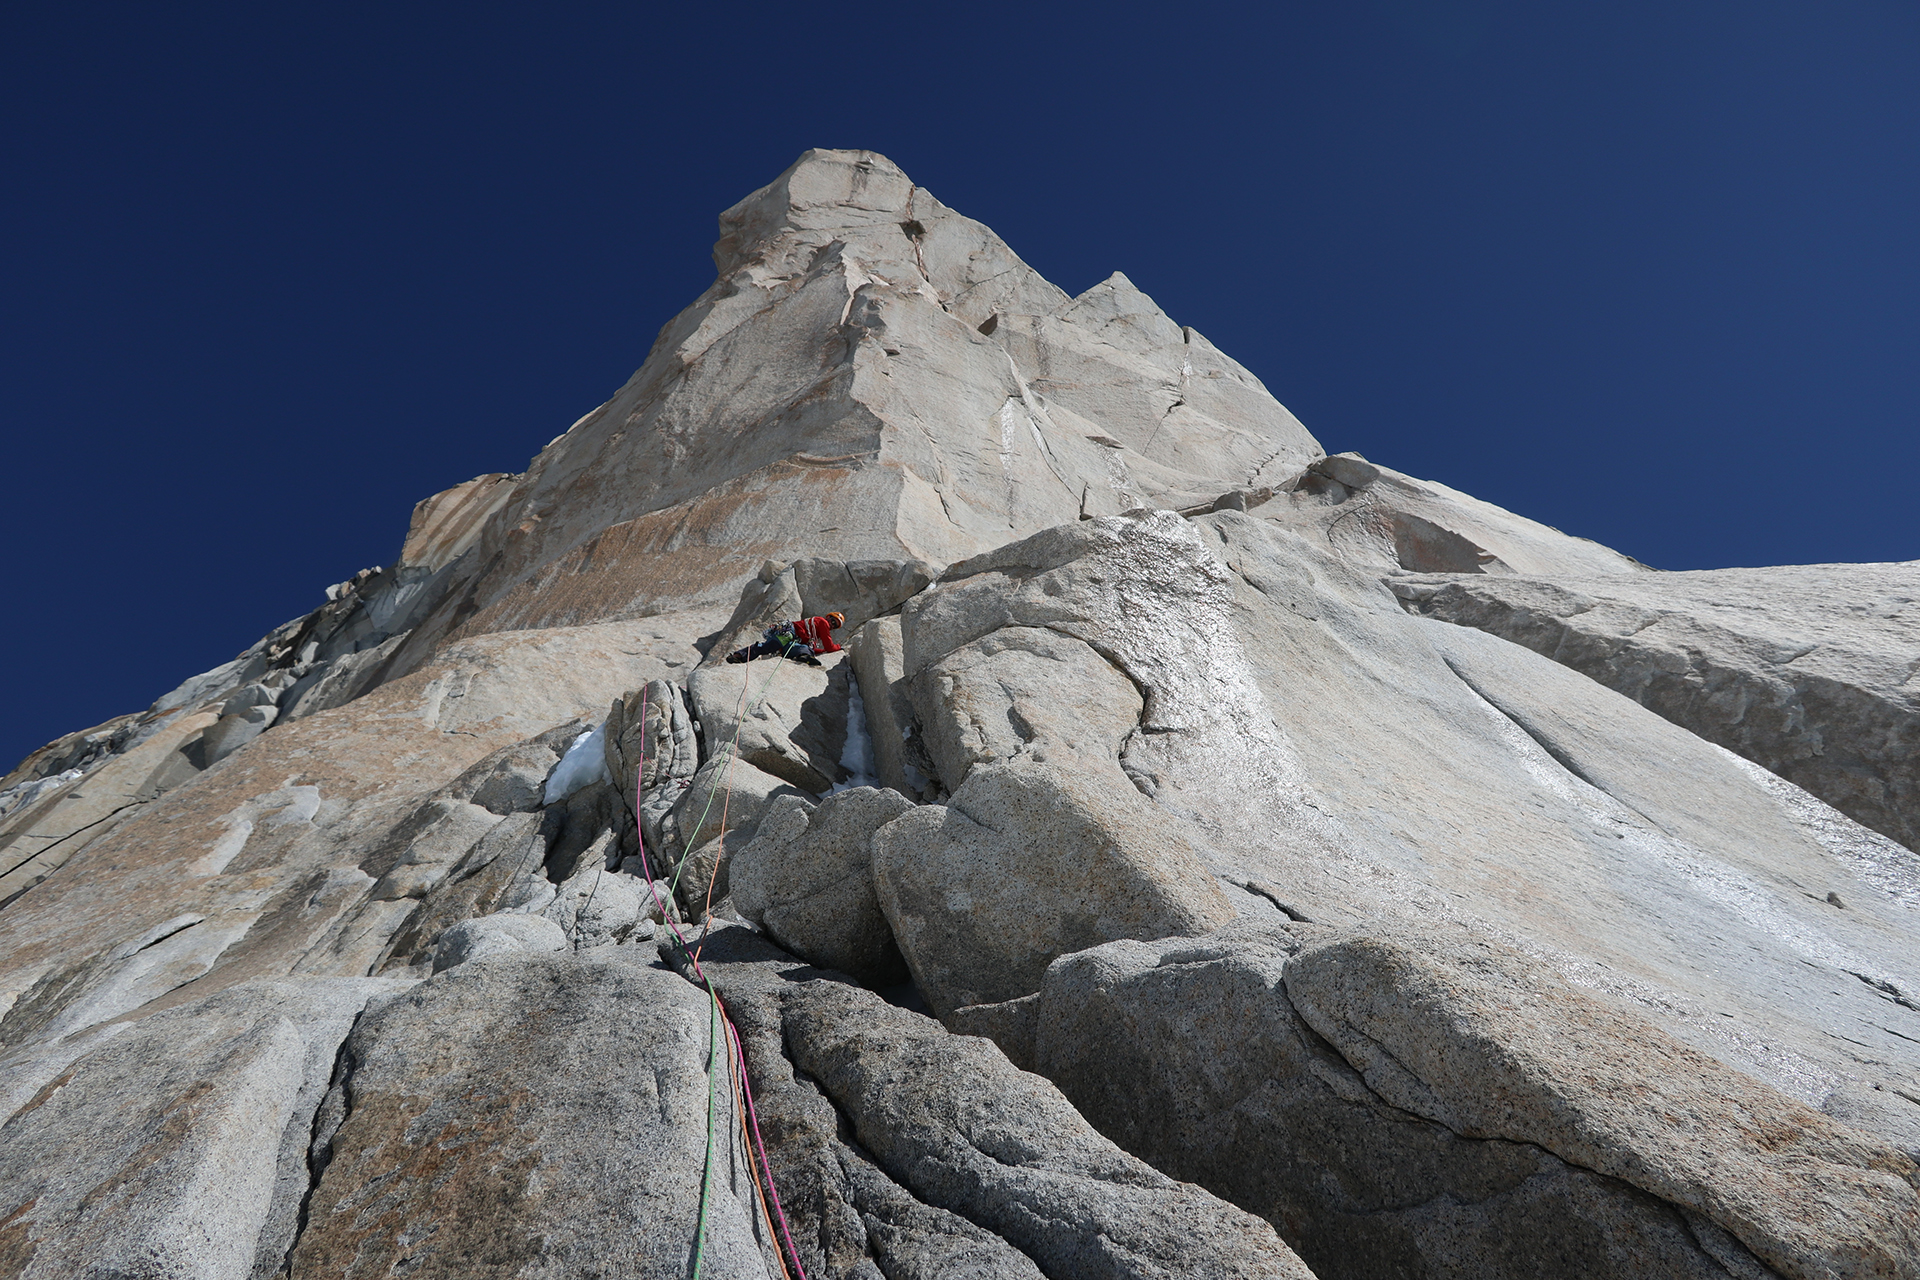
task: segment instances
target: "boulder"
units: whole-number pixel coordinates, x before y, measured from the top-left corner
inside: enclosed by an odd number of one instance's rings
[[[1478,939],[1243,922],[1196,942],[1116,943],[1061,959],[1047,974],[1034,1020],[1036,1064],[1114,1141],[1272,1221],[1319,1273],[1332,1278],[1432,1273],[1555,1277],[1912,1276],[1920,1223],[1914,1162],[1678,1042],[1624,1008],[1575,989],[1520,954]]]
[[[843,764],[852,670],[839,657],[830,657],[827,665],[812,667],[785,659],[765,659],[749,664],[702,667],[689,677],[689,692],[710,760],[734,752],[741,761],[811,794],[820,795],[849,776]]]
[[[554,744],[537,739],[502,750],[468,772],[461,781],[471,785],[471,802],[493,813],[501,815],[529,812],[541,808],[544,783],[559,758]]]
[[[514,952],[550,952],[570,949],[569,939],[561,926],[541,916],[512,913],[503,913],[463,921],[443,932],[433,950],[431,963],[434,974],[475,959]]]
[[[1308,471],[1328,478],[1352,490],[1363,490],[1381,477],[1381,469],[1368,461],[1358,453],[1348,452],[1318,459],[1308,467]]]
[[[1301,1015],[1386,1101],[1468,1137],[1532,1144],[1710,1220],[1783,1274],[1809,1277],[1835,1274],[1920,1276],[1920,1165],[1681,1043],[1631,1012],[1583,994],[1511,952],[1482,945],[1424,948],[1384,939],[1342,937],[1311,944],[1286,965],[1287,995]],[[1803,1207],[1816,1202],[1829,1209],[1811,1218]]]
[[[1021,1250],[955,1212],[927,1203],[893,1180],[847,1138],[846,1121],[811,1078],[797,1069],[786,1048],[785,1010],[805,983],[845,979],[799,962],[743,926],[719,924],[700,943],[700,978],[678,947],[661,946],[661,956],[688,978],[711,983],[737,1028],[782,1207],[790,1229],[783,1238],[797,1249],[807,1275],[825,1280],[878,1280],[876,1258],[888,1280],[1037,1280],[1042,1273]]]
[[[1233,917],[1233,908],[1213,882],[1202,855],[1179,824],[1127,786],[1048,764],[977,765],[946,806],[914,807],[872,836],[873,879],[882,911],[922,993],[937,1012],[1018,997],[1038,989],[1047,965],[1057,956],[1118,938],[1155,938],[1206,933]]]
[[[963,646],[923,667],[912,683],[924,747],[949,789],[959,788],[974,765],[1032,759],[1117,778],[1116,762],[1140,722],[1144,701],[1135,685],[1085,641],[1044,627],[1009,626]]]
[[[794,796],[812,800],[815,795],[722,752],[703,765],[680,795],[663,825],[665,851],[665,856],[677,863],[683,850],[690,852],[720,838],[724,831],[730,838],[738,832],[741,844],[750,837],[770,805],[781,796]],[[666,867],[655,867],[655,875],[666,874]]]
[[[915,685],[923,723],[934,714],[930,694],[954,708],[927,732],[943,771],[959,768],[977,754],[1005,750],[1061,753],[1119,783],[1122,778],[1211,841],[1232,846],[1290,836],[1313,843],[1324,857],[1324,824],[1299,757],[1262,692],[1235,625],[1245,616],[1230,568],[1211,552],[1194,525],[1166,511],[1144,511],[1064,525],[949,567],[940,585],[909,602],[902,614],[906,670],[916,681],[938,666],[936,674]],[[1137,704],[1137,723],[1127,729],[1123,715]],[[1014,685],[996,693],[1003,670]],[[987,648],[949,659],[976,642]],[[979,724],[979,742],[962,741]],[[1110,739],[1126,728],[1115,754]]]
[[[816,807],[794,796],[776,800],[760,823],[754,839],[733,858],[728,879],[736,909],[794,954],[818,966],[845,971],[875,986],[889,985],[904,976],[901,959],[874,891],[872,868],[873,833],[915,806],[894,791],[860,787],[829,795]]]
[[[540,913],[560,927],[568,944],[578,950],[625,940],[651,909],[646,882],[620,873],[606,865],[612,842],[610,833],[584,857],[575,875],[557,887],[554,899]]]
[[[678,877],[674,896],[686,919],[697,923],[706,921],[715,911],[730,915],[731,867],[733,859],[753,841],[757,829],[750,827],[731,830],[691,850],[675,867]]]
[[[662,846],[661,825],[699,766],[699,741],[683,690],[665,680],[656,680],[613,701],[603,726],[605,761],[623,804],[627,820],[621,824],[622,849],[637,854],[639,833],[657,850]]]
[[[709,1115],[719,1126],[700,1271],[707,1277],[764,1280],[767,1270],[724,1058],[708,1052],[714,1029],[708,997],[670,972],[622,959],[519,952],[476,959],[447,970],[364,1017],[348,1040],[346,1060],[315,1131],[317,1178],[291,1265],[294,1275],[388,1276],[397,1265],[422,1274],[473,1274],[477,1267],[508,1272],[536,1264],[567,1275],[594,1271],[619,1257],[624,1274],[665,1280],[687,1274],[700,1217]]]
[[[1059,1280],[1168,1276],[1307,1278],[1311,1274],[1266,1223],[1192,1186],[1166,1177],[1098,1135],[1050,1084],[1012,1066],[988,1040],[949,1034],[931,1018],[885,1004],[879,997],[841,982],[799,982],[784,1004],[783,1027],[795,1063],[819,1084],[847,1116],[860,1143],[894,1179],[934,1206],[955,1212],[1005,1238]]]

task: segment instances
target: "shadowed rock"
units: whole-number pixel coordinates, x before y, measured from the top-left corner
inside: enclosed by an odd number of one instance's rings
[[[1036,1064],[1114,1140],[1272,1220],[1323,1276],[1356,1278],[1427,1272],[1553,1277],[1912,1276],[1920,1264],[1920,1172],[1911,1160],[1676,1042],[1641,1018],[1571,988],[1514,953],[1478,942],[1244,923],[1196,942],[1116,943],[1061,960],[1048,973],[1034,1021]]]

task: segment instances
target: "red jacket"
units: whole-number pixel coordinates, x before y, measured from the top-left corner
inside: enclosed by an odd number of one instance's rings
[[[791,625],[798,639],[809,646],[816,655],[839,652],[843,649],[832,639],[830,622],[824,615],[794,621]]]

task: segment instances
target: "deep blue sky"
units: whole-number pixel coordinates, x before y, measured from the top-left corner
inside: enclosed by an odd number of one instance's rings
[[[1076,293],[1117,269],[1252,369],[1334,450],[1354,449],[1670,568],[1920,557],[1913,491],[1920,437],[1920,10],[1907,0],[1334,1],[1256,5],[774,5],[106,4],[13,0],[0,15],[0,231],[0,524],[9,566],[0,655],[0,770],[50,737],[137,707],[321,601],[324,586],[394,556],[414,500],[486,470],[512,471],[626,378],[662,323],[710,282],[714,215],[814,145],[878,149],[952,206],[991,225],[1043,274]]]

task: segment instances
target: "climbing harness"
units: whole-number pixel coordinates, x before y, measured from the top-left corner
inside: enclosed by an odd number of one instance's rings
[[[744,1109],[743,1142],[747,1149],[749,1178],[783,1272],[791,1280],[807,1280],[768,1161],[751,1088],[743,1044],[713,985],[699,965],[700,946],[691,947],[661,896],[651,870],[643,832],[638,825],[638,799],[644,788],[645,734],[643,730],[636,776],[636,829],[643,871],[657,910],[674,935],[677,947],[710,997],[708,1068],[709,1088],[707,1142],[689,1280],[699,1280],[703,1260],[713,1171],[719,1080],[716,1059],[723,1051],[730,1083],[736,1083],[735,1109]],[[744,717],[749,676],[743,683],[742,708],[724,775],[728,783],[722,811],[722,835],[730,796],[730,775]],[[711,896],[718,869],[718,859],[709,881],[701,947],[711,929]],[[679,858],[669,890],[672,895],[690,849]],[[790,1273],[779,1247],[782,1241],[794,1265]],[[645,724],[647,693],[643,685],[640,723]],[[712,789],[696,832],[702,829],[712,801]],[[771,682],[771,675],[761,691],[762,698]],[[774,1214],[766,1213],[770,1197]],[[760,1194],[763,1176],[766,1195]]]

